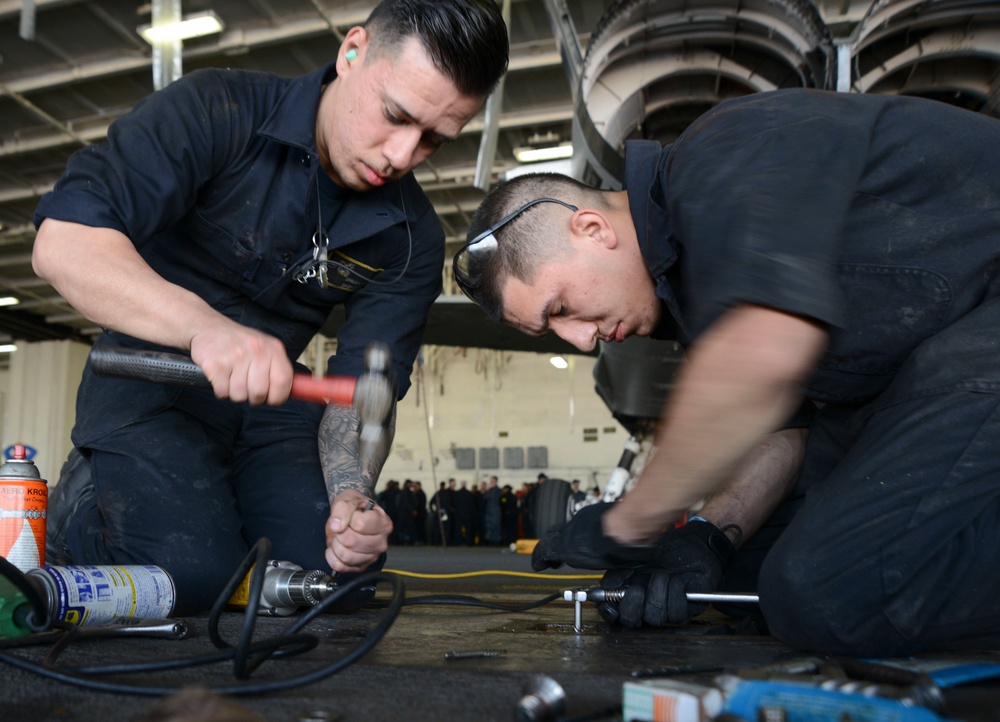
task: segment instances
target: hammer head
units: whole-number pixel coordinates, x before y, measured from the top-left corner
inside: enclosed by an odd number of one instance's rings
[[[365,352],[365,371],[357,380],[354,395],[354,407],[359,419],[359,451],[362,468],[367,468],[371,460],[384,458],[390,442],[389,424],[396,398],[394,385],[389,374],[391,367],[391,352],[385,344],[376,342],[369,345]]]

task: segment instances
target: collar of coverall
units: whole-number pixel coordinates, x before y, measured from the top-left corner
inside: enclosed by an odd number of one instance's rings
[[[663,313],[660,323],[650,336],[660,339],[683,339],[689,336],[675,293],[668,280],[669,271],[675,266],[678,256],[672,236],[672,224],[668,210],[661,205],[664,191],[659,173],[659,167],[664,157],[663,148],[657,141],[639,140],[625,142],[625,157],[624,189],[627,193],[629,208],[643,260],[656,282],[656,293],[670,313]]]
[[[315,155],[316,113],[324,87],[337,77],[335,61],[306,75],[292,79],[267,118],[258,131],[258,133],[279,142],[298,147]],[[303,111],[311,108],[311,112]]]

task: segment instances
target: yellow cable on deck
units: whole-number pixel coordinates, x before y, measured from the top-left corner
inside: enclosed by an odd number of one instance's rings
[[[410,572],[392,569],[385,569],[381,571],[404,576],[427,579],[453,579],[480,576],[496,575],[558,580],[568,580],[601,579],[603,575],[565,575],[519,572],[499,570],[486,570],[470,572],[447,574],[435,574]]]

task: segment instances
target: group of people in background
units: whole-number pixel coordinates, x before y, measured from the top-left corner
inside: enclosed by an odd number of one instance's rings
[[[481,484],[475,483],[469,486],[467,481],[457,481],[453,478],[440,482],[439,487],[429,498],[420,481],[407,479],[401,483],[397,480],[389,480],[383,490],[376,495],[376,501],[392,520],[394,529],[389,540],[393,545],[506,546],[521,538],[537,538],[535,526],[535,492],[548,477],[541,472],[535,482],[525,482],[516,492],[510,484],[501,485],[495,474]],[[587,497],[578,480],[572,480],[572,496],[575,502]]]

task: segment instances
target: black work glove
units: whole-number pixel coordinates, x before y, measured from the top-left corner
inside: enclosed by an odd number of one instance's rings
[[[602,529],[602,517],[614,504],[603,502],[582,508],[562,529],[550,532],[538,542],[532,554],[532,568],[536,571],[559,567],[564,563],[576,568],[601,570],[618,567],[634,567],[653,562],[659,550],[658,545],[623,545],[606,536]]]
[[[653,563],[639,568],[622,568],[609,570],[602,579],[601,587],[606,590],[624,589],[624,596],[620,602],[607,601],[598,605],[599,614],[609,623],[636,629],[644,624],[651,626],[685,623],[705,610],[707,604],[687,602],[686,592],[711,592],[717,589],[725,569],[735,553],[735,548],[725,533],[711,523],[703,520],[693,520],[682,527],[667,532],[658,540],[656,558]]]

